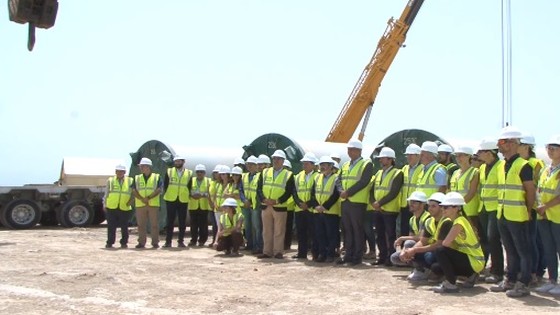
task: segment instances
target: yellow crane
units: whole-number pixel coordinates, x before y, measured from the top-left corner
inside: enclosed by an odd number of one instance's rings
[[[392,18],[388,21],[388,25],[382,37],[379,41],[373,56],[363,71],[337,119],[331,129],[326,139],[327,142],[333,142],[344,143],[349,142],[363,117],[363,123],[358,138],[363,141],[364,134],[375,99],[382,81],[388,69],[392,63],[398,51],[404,44],[407,32],[415,18],[422,5],[425,0],[409,0],[403,12],[398,20]]]

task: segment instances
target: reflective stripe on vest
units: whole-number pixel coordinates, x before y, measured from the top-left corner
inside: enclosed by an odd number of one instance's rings
[[[496,211],[498,207],[498,190],[500,186],[498,184],[498,170],[500,166],[503,162],[503,160],[498,160],[492,167],[492,168],[488,174],[488,177],[486,177],[486,170],[487,164],[481,165],[480,170],[480,182],[481,190],[480,197],[481,203],[488,212],[492,211]]]
[[[325,184],[324,175],[320,174],[316,179],[315,188],[315,197],[319,205],[323,205],[332,195],[334,193],[334,189],[336,189],[336,180],[337,178],[335,174],[330,175],[327,179]],[[341,210],[340,203],[336,201],[333,206],[324,213],[330,214],[341,215]],[[318,211],[313,211],[316,213]]]
[[[157,186],[159,181],[159,174],[155,173],[151,173],[149,177],[147,183],[145,180],[143,174],[135,175],[135,183],[136,189],[141,197],[146,197],[150,195],[157,190]],[[150,199],[147,206],[141,199],[135,198],[135,206],[138,207],[146,207],[144,206],[159,207],[160,205],[160,195]]]
[[[427,219],[431,217],[428,211],[423,211],[418,221],[417,219],[414,215],[410,218],[409,223],[410,228],[414,235],[418,236],[420,232],[420,228],[421,226],[425,226],[426,222]]]
[[[558,197],[557,192],[558,185],[560,184],[559,176],[560,172],[560,169],[557,168],[554,172],[550,173],[550,168],[544,169],[543,170],[540,177],[538,190],[539,196],[540,204],[545,204]],[[547,219],[556,224],[560,224],[560,204],[546,209],[546,219]]]
[[[132,177],[124,176],[122,185],[116,176],[115,176],[108,179],[108,194],[105,201],[106,208],[111,209],[117,209],[125,211],[128,211],[132,209],[128,203],[132,196]]]
[[[520,176],[521,169],[528,162],[521,158],[516,158],[507,174],[505,172],[505,163],[501,164],[498,170],[498,184],[500,187],[498,193],[499,206],[498,207],[497,217],[501,219],[502,213],[506,220],[517,222],[525,222],[529,220],[529,215],[526,204],[525,191]]]
[[[434,217],[430,217],[426,220],[425,227],[426,231],[431,235],[430,239],[428,241],[429,245],[437,242],[437,238],[442,226],[444,222],[448,221],[452,221],[448,218],[440,218],[436,225],[436,220]]]
[[[440,168],[445,168],[441,164],[435,163],[424,173],[424,168],[422,165],[422,170],[418,177],[417,190],[424,192],[428,197],[439,190],[439,186],[436,183],[435,178],[435,174],[436,170]]]
[[[302,171],[296,175],[294,179],[295,179],[295,186],[298,198],[304,202],[308,202],[311,198],[311,191],[316,179],[317,175],[313,170],[309,176],[304,172],[306,171]],[[296,213],[303,210],[296,203],[295,208]]]
[[[263,187],[262,189],[264,198],[267,199],[278,200],[285,192],[287,182],[291,173],[289,170],[282,169],[276,177],[274,177],[274,169],[271,167],[263,170],[262,177],[263,175]],[[275,205],[275,207],[287,208],[287,201],[283,203]]]
[[[246,199],[251,201],[252,208],[256,208],[257,204],[257,190],[259,175],[260,177],[259,173],[255,173],[250,181],[250,174],[248,173],[244,173],[242,179],[243,177],[243,186]]]
[[[343,165],[341,169],[341,173],[340,177],[342,186],[345,191],[356,184],[361,178],[366,165],[372,162],[368,159],[361,158],[351,169],[350,166],[350,161],[348,161]],[[347,198],[350,202],[358,203],[367,204],[369,199],[369,191],[366,185],[363,189],[355,193],[354,195]]]
[[[375,176],[374,191],[374,196],[376,201],[378,201],[389,194],[394,180],[397,175],[401,172],[398,168],[392,167],[384,177],[382,175],[384,170],[379,170]],[[400,197],[398,194],[396,197],[387,203],[382,206],[382,210],[388,212],[400,212]]]
[[[232,228],[236,226],[239,220],[242,215],[240,212],[236,212],[233,216],[233,220],[231,222],[230,220],[227,213],[223,213],[220,217],[220,221],[224,230],[223,236],[228,236],[232,233],[230,232],[226,232],[225,230]]]
[[[205,177],[199,182],[196,177],[192,177],[191,182],[191,195],[195,193],[206,194],[210,197],[210,178]],[[189,204],[188,206],[189,210],[210,210],[210,206],[208,198],[193,199],[192,196],[189,199]]]
[[[464,197],[468,194],[470,187],[471,183],[475,176],[479,176],[478,169],[471,166],[464,174],[460,168],[456,170],[453,174],[451,178],[451,191],[455,191],[460,193]],[[478,214],[480,201],[478,192],[476,192],[472,199],[468,203],[463,206],[463,210],[467,216],[477,216]]]
[[[485,258],[476,234],[473,229],[468,220],[463,216],[459,216],[454,220],[453,225],[457,224],[461,225],[463,231],[457,236],[453,242],[451,247],[467,255],[472,268],[476,273],[480,273],[484,267],[485,263]]]
[[[191,180],[192,176],[192,171],[187,169],[183,170],[181,177],[180,178],[176,168],[175,167],[167,169],[167,174],[169,179],[169,183],[164,195],[164,200],[172,202],[178,200],[182,203],[189,203],[190,193],[188,188],[188,184]]]
[[[403,179],[403,184],[400,195],[401,199],[400,201],[401,207],[407,206],[407,199],[416,189],[419,176],[422,171],[423,166],[420,164],[417,165],[413,172],[411,177],[410,170],[410,165],[406,164],[408,165],[403,166],[402,170],[404,178]]]

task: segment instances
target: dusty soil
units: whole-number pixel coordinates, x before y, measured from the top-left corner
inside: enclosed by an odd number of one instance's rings
[[[290,259],[260,261],[250,255],[235,258],[225,257],[208,248],[140,250],[132,249],[104,250],[106,231],[104,226],[93,228],[38,228],[21,231],[0,229],[0,314],[149,314],[253,313],[278,314],[296,313],[315,314],[323,313],[356,314],[378,311],[382,314],[492,314],[496,313],[519,314],[550,312],[559,313],[560,299],[535,293],[528,297],[520,299],[507,298],[503,293],[490,293],[488,284],[480,284],[472,289],[465,289],[460,294],[442,295],[430,292],[431,284],[411,285],[404,279],[410,270],[369,266],[347,267],[297,261]],[[135,245],[136,235],[132,234],[130,248]]]

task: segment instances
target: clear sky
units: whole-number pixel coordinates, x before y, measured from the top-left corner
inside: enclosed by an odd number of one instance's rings
[[[324,140],[363,69],[371,57],[390,17],[400,15],[407,0],[367,0],[351,1],[302,0],[262,1],[111,0],[83,1],[58,0],[60,4],[56,25],[48,30],[38,30],[35,48],[32,54],[26,50],[27,26],[9,22],[7,7],[0,9],[0,134],[3,166],[0,170],[0,185],[53,182],[58,179],[62,158],[66,156],[120,158],[129,162],[129,154],[151,139],[193,147],[207,146],[242,147],[264,133],[277,132],[298,140]],[[500,0],[426,0],[408,34],[407,47],[400,50],[380,89],[365,138],[367,144],[375,145],[387,136],[401,129],[422,128],[445,138],[478,140],[497,133],[501,127],[501,51]],[[560,10],[560,0],[512,0],[513,46],[513,125],[533,133],[541,147],[551,134],[560,133],[556,100],[560,71],[557,14]]]

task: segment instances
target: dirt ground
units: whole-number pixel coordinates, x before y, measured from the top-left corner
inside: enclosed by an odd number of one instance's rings
[[[411,285],[405,279],[409,269],[369,266],[347,267],[286,259],[261,261],[250,255],[235,258],[225,257],[208,248],[140,250],[132,249],[105,250],[106,228],[102,225],[94,228],[40,228],[19,231],[0,228],[0,314],[197,314],[220,313],[234,314],[245,313],[282,314],[296,313],[315,314],[358,314],[379,311],[383,314],[523,314],[549,312],[560,313],[560,299],[535,293],[528,297],[520,299],[507,298],[503,293],[490,293],[488,284],[481,284],[457,294],[441,295],[429,291],[433,284]],[[129,246],[133,247],[136,242],[136,235],[132,234]]]

